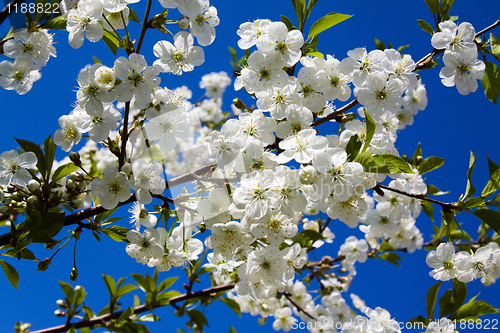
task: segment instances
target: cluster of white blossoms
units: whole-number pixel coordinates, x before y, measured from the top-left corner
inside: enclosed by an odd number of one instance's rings
[[[21,95],[26,93],[31,89],[34,82],[41,78],[41,74],[39,70],[46,65],[51,56],[56,57],[56,51],[53,45],[53,36],[45,29],[40,29],[34,33],[24,28],[14,31],[13,38],[6,41],[3,46],[3,54],[8,57],[13,59],[13,62],[8,60],[3,60],[0,64],[0,87],[9,90],[14,90]]]
[[[426,260],[427,264],[433,269],[429,274],[437,280],[445,281],[456,278],[460,281],[467,283],[480,278],[484,285],[489,285],[500,278],[500,250],[497,242],[490,242],[485,246],[478,248],[475,253],[463,251],[455,252],[455,246],[451,243],[441,243],[436,250],[428,253]]]
[[[477,47],[475,43],[475,29],[470,23],[464,22],[457,26],[452,20],[439,23],[440,32],[436,32],[431,39],[432,46],[436,49],[445,49],[443,60],[445,67],[442,68],[439,75],[443,84],[448,87],[456,86],[459,94],[466,95],[477,90],[478,86],[477,80],[484,76],[485,69],[485,65],[481,60],[477,59],[478,55]]]
[[[310,332],[338,332],[337,323],[342,323],[341,332],[401,332],[400,327],[387,310],[378,307],[371,309],[356,295],[351,294],[352,308],[344,298],[356,274],[355,264],[366,262],[369,252],[388,245],[411,253],[423,247],[423,237],[414,222],[421,212],[421,201],[400,193],[425,196],[428,188],[415,168],[412,173],[390,174],[391,182],[382,189],[371,190],[386,178],[385,174],[371,172],[353,158],[352,154],[386,154],[399,156],[395,143],[398,131],[413,123],[413,117],[427,106],[426,89],[414,72],[415,64],[411,57],[392,49],[368,51],[364,48],[352,49],[342,61],[331,55],[317,57],[302,56],[304,37],[298,29],[289,31],[284,23],[262,19],[240,25],[238,46],[245,50],[255,47],[234,83],[235,90],[244,89],[255,98],[256,107],[249,108],[233,105],[233,117],[222,111],[222,96],[231,80],[225,72],[204,75],[199,86],[207,91],[199,102],[191,104],[192,93],[185,87],[170,89],[160,87],[160,73],[182,74],[205,62],[201,46],[212,44],[219,21],[216,9],[206,0],[159,0],[164,8],[177,8],[183,16],[178,25],[183,30],[173,35],[173,42],[159,41],[152,47],[157,60],[149,67],[144,56],[136,53],[116,59],[112,68],[99,63],[85,67],[78,76],[77,104],[70,113],[59,118],[60,128],[54,133],[54,142],[65,151],[71,151],[85,135],[90,139],[79,152],[80,165],[96,177],[91,181],[74,173],[66,183],[67,190],[78,187],[79,206],[84,204],[85,194],[108,211],[128,201],[137,201],[131,208],[133,228],[127,234],[126,252],[140,263],[165,271],[197,261],[205,248],[210,249],[204,268],[209,269],[216,284],[237,283],[231,296],[240,306],[241,310],[263,318],[274,317],[273,329],[289,331],[302,319]],[[435,49],[446,48],[441,76],[445,85],[456,85],[461,94],[476,90],[484,65],[477,58],[473,27],[464,23],[457,28],[453,22],[443,22],[431,41]],[[455,252],[454,244],[444,243],[427,255],[427,263],[434,269],[430,275],[439,280],[457,279],[468,282],[480,277],[486,285],[500,278],[500,252],[495,242],[480,248],[475,253]],[[28,91],[39,70],[54,53],[51,35],[41,30],[36,33],[16,32],[14,40],[6,42],[4,48],[15,61],[0,63],[0,85],[22,93]],[[129,5],[139,0],[81,0],[65,13],[70,46],[78,49],[86,39],[95,42],[103,37],[103,28],[122,29],[128,24]],[[193,194],[183,193],[178,201],[175,224],[167,231],[156,216],[145,207],[156,197],[166,203],[161,195],[168,186],[164,176],[184,174],[203,166],[213,166],[208,176],[192,175],[197,182]],[[0,186],[28,184],[37,161],[35,154],[11,151],[0,154]],[[315,121],[335,112],[335,101],[347,102],[353,95],[359,103],[361,120],[345,115],[338,135],[321,135],[315,128]],[[315,263],[309,260],[306,248],[318,248],[333,242],[335,222],[363,232],[365,239],[349,236],[340,247],[337,258],[326,257]],[[295,279],[295,273],[303,269],[323,269],[316,277],[324,296],[314,299],[304,283]],[[305,245],[292,239],[302,231],[317,234],[316,239]],[[121,113],[124,103],[127,134],[115,132],[123,122]],[[118,164],[116,156],[122,154],[131,162]],[[440,329],[441,323],[427,327],[429,333]],[[321,213],[328,215],[328,221],[313,217]],[[204,242],[195,236],[207,230]],[[449,328],[449,322],[444,319],[441,327]],[[367,136],[373,120],[375,129]],[[354,143],[360,147],[353,153]]]

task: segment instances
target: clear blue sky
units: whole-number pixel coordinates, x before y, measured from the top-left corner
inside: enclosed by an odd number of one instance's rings
[[[472,149],[478,158],[473,180],[477,188],[481,189],[487,182],[487,169],[486,154],[500,164],[500,152],[497,145],[500,108],[485,99],[481,88],[467,96],[460,96],[456,89],[443,87],[438,76],[439,68],[420,73],[428,92],[429,106],[416,116],[414,125],[399,133],[396,146],[401,154],[412,154],[420,141],[425,156],[437,156],[447,158],[444,167],[426,175],[426,182],[452,193],[439,198],[444,201],[457,201],[460,194],[465,190],[469,153]],[[74,93],[78,72],[96,56],[106,65],[113,66],[114,57],[102,42],[95,44],[86,41],[81,49],[73,50],[67,43],[67,32],[59,31],[55,35],[57,58],[52,58],[42,70],[42,77],[28,94],[22,96],[0,89],[3,129],[0,144],[0,152],[17,148],[13,136],[39,143],[58,128],[57,120],[61,115],[69,113],[76,98]],[[373,37],[397,46],[409,44],[407,51],[415,61],[431,51],[430,36],[418,27],[416,19],[433,20],[424,1],[342,1],[320,0],[311,14],[310,23],[329,12],[355,14],[352,18],[319,35],[319,51],[343,59],[348,51],[357,47],[375,48]],[[428,274],[430,269],[425,263],[426,251],[422,250],[410,255],[401,254],[404,260],[401,269],[386,262],[370,260],[356,266],[358,274],[348,291],[359,295],[371,307],[385,307],[397,321],[405,321],[425,312],[425,293],[435,282]],[[35,330],[61,324],[63,320],[54,317],[55,301],[64,297],[56,279],[68,282],[72,263],[72,245],[58,254],[49,269],[44,272],[37,272],[36,262],[20,262],[9,260],[19,271],[21,278],[17,291],[12,288],[0,273],[2,300],[0,307],[0,332],[12,331],[16,321],[31,322]],[[204,93],[197,87],[201,76],[212,71],[230,71],[228,45],[237,48],[236,30],[241,23],[259,18],[278,20],[281,13],[295,21],[293,9],[289,0],[248,0],[240,1],[214,0],[210,3],[217,7],[221,22],[217,29],[217,38],[213,44],[205,48],[205,64],[180,78],[163,73],[161,86],[174,87],[186,84],[193,92],[193,102]],[[107,304],[107,292],[101,277],[103,273],[118,279],[131,273],[153,273],[152,269],[138,264],[125,253],[125,244],[111,241],[104,236],[99,244],[89,233],[84,231],[77,252],[77,264],[80,275],[76,283],[84,286],[88,293],[86,302],[97,312]],[[246,314],[240,319],[221,303],[208,308],[209,332],[227,332],[230,324],[239,332],[274,332],[271,326],[273,319],[263,327],[257,326],[256,318]],[[457,0],[450,14],[459,16],[459,22],[469,21],[478,31],[497,20],[500,6],[497,2],[485,0],[469,1]],[[340,246],[352,232],[360,239],[363,233],[347,228],[342,222],[329,225],[336,236],[335,242],[318,253],[318,258],[326,254],[336,256]],[[176,319],[171,308],[167,307],[154,312],[164,320],[150,326],[152,332],[170,332],[173,327],[183,328],[186,318]],[[479,297],[499,308],[500,282],[488,288],[477,281],[468,284],[469,298],[481,292]],[[152,47],[158,39],[169,39],[157,31],[148,31],[142,50],[150,64],[153,60]],[[424,241],[429,241],[433,223],[422,214],[417,220],[417,225],[424,234]],[[473,237],[479,223],[477,219],[461,214],[458,219]],[[230,100],[237,96],[249,102],[242,91],[236,93],[229,87],[224,99],[224,110],[230,110]],[[41,260],[52,255],[41,246],[31,248]],[[145,0],[133,6],[139,17],[143,17]],[[184,273],[173,269],[160,275],[162,279]],[[134,31],[137,39],[139,24],[131,22],[129,26]],[[116,216],[127,216],[120,224],[128,227],[128,213],[124,212]],[[183,293],[182,282],[178,281],[173,287]],[[153,15],[162,10],[156,2],[152,11]],[[4,23],[0,28],[0,35],[9,29]],[[443,284],[442,291],[452,287],[450,282]],[[325,128],[319,127],[321,134],[328,134]],[[124,306],[132,299],[123,298]],[[172,10],[172,18],[178,17],[176,11]],[[0,233],[8,232],[6,228],[1,228]],[[65,156],[58,150],[58,158]],[[125,55],[122,50],[117,56]]]

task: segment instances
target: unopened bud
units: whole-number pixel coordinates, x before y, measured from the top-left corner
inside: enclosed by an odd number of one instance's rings
[[[74,191],[76,188],[76,184],[73,180],[69,179],[68,179],[66,183],[66,188],[70,191]]]
[[[199,228],[200,232],[203,233],[205,232],[207,228],[206,229],[206,225],[205,222],[201,222]]]
[[[180,18],[177,24],[181,30],[186,30],[189,26],[189,20],[188,18],[184,16],[185,17]]]
[[[84,181],[82,181],[77,183],[77,189],[80,193],[81,192],[85,191],[87,187],[87,183]]]
[[[70,152],[69,155],[70,160],[77,166],[81,166],[82,163],[81,162],[79,153],[75,152]]]
[[[121,171],[125,173],[127,176],[131,176],[130,175],[132,171],[132,167],[130,163],[126,163],[121,167]]]
[[[78,182],[82,180],[83,180],[83,176],[78,173],[74,173],[70,175],[70,179],[76,182]]]
[[[238,98],[235,98],[233,101],[234,106],[239,109],[245,112],[249,112],[249,110],[247,106]]]
[[[68,308],[67,307],[66,303],[64,302],[66,301],[59,299],[61,300],[57,300],[56,303],[58,306],[64,309]]]
[[[61,310],[62,309],[58,309],[54,311],[54,314],[58,317],[64,317],[66,316],[66,312]]]
[[[417,156],[416,160],[415,161],[415,165],[418,166],[422,163],[423,159],[423,157],[421,156]]]
[[[266,324],[267,317],[260,317],[258,320],[258,325],[261,325],[262,326]]]
[[[27,203],[32,206],[34,206],[38,203],[38,199],[36,195],[32,195],[27,199]]]
[[[71,200],[69,204],[73,209],[75,209],[82,208],[84,204],[84,200],[83,200],[79,198],[74,198],[76,199]]]
[[[29,181],[27,186],[30,191],[33,192],[37,191],[40,187],[40,183],[37,181],[33,179]]]
[[[299,178],[302,183],[306,185],[308,185],[312,184],[317,175],[316,169],[313,166],[309,165],[300,170],[299,173]]]
[[[406,161],[408,159],[408,155],[405,154],[401,156],[402,159]]]
[[[73,267],[71,271],[70,278],[70,280],[74,282],[75,281],[77,280],[78,276],[78,271],[76,267]]]
[[[38,270],[41,271],[45,271],[51,263],[51,259],[47,258],[46,259],[40,262],[39,262],[38,266]]]

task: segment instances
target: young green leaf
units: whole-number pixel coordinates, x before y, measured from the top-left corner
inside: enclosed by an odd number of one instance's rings
[[[452,312],[453,302],[452,295],[452,291],[453,290],[449,289],[444,294],[438,301],[439,305],[439,316],[440,318],[448,316]]]
[[[312,38],[313,37],[335,25],[353,16],[353,15],[342,14],[338,13],[329,13],[315,22],[311,27],[309,33],[308,39]]]
[[[469,198],[474,194],[476,190],[471,181],[471,179],[476,159],[476,155],[471,151],[470,156],[469,168],[467,174],[468,179],[464,198]]]
[[[421,162],[417,168],[419,172],[419,174],[423,174],[431,171],[436,169],[440,167],[444,164],[445,160],[444,158],[434,157],[436,156],[432,156],[427,158],[426,158]]]
[[[65,295],[67,305],[70,307],[74,305],[73,304],[75,299],[75,292],[72,286],[66,282],[58,281]]]
[[[208,323],[208,322],[204,314],[201,312],[197,310],[190,310],[185,313],[196,323],[196,325],[201,328],[203,327],[203,325],[209,326]]]
[[[421,200],[421,206],[426,215],[429,217],[432,222],[434,222],[434,218],[433,213],[434,215],[433,204],[430,202],[425,200]]]
[[[485,61],[486,68],[485,73],[481,81],[482,86],[485,92],[486,98],[496,104],[498,98],[500,94],[500,70],[497,65],[489,61]]]
[[[431,11],[434,16],[437,12],[439,8],[439,6],[440,0],[425,0],[425,1],[427,5]]]
[[[364,145],[361,151],[364,152],[369,146],[374,135],[376,128],[376,124],[372,117],[371,116],[367,111],[365,108],[364,110],[366,125],[366,133]]]
[[[375,46],[377,46],[377,50],[378,49],[382,51],[383,51],[388,47],[385,47],[385,44],[381,41],[374,37],[373,38],[375,41]]]
[[[464,320],[472,319],[476,320],[480,316],[488,314],[494,314],[499,312],[488,303],[484,301],[480,301],[470,300],[469,302],[461,306],[449,319],[454,320],[466,319]]]
[[[500,167],[487,156],[489,169],[489,180],[487,184],[483,190],[481,196],[482,198],[486,198],[495,192],[499,189],[500,189]]]
[[[289,31],[295,30],[294,29],[294,27],[292,21],[287,17],[283,15],[280,15],[280,17],[282,21],[286,26],[288,30]]]
[[[399,267],[400,267],[400,265],[398,261],[403,261],[403,260],[397,253],[393,252],[389,252],[381,254],[378,257],[395,265]]]
[[[500,213],[492,210],[486,209],[478,209],[472,213],[483,221],[490,227],[498,233],[500,233]]]
[[[306,7],[306,0],[291,0],[296,13],[299,24],[299,30],[301,30],[302,32],[304,20]]]
[[[417,22],[421,29],[426,32],[432,35],[434,34],[434,30],[433,30],[431,25],[425,21],[420,19],[418,19]]]
[[[441,284],[441,282],[438,282],[429,289],[427,293],[426,300],[426,306],[428,318],[429,320],[433,320],[434,316],[434,311],[436,303],[437,297],[438,292]]]
[[[51,136],[49,136],[45,139],[44,144],[45,165],[46,166],[46,178],[49,178],[47,177],[51,172],[54,159],[55,158],[56,146]]]
[[[110,49],[113,53],[115,56],[117,52],[119,47],[119,41],[115,35],[104,29],[103,35],[102,39],[104,42]]]
[[[240,307],[238,303],[232,299],[228,298],[220,298],[220,300],[224,303],[230,308],[240,317],[241,317],[241,311]]]
[[[467,285],[463,282],[458,281],[455,277],[455,279],[453,279],[453,297],[454,303],[451,312],[455,312],[458,308],[460,308],[465,301],[467,294]]]
[[[46,22],[43,26],[44,29],[51,29],[62,30],[66,30],[66,26],[67,20],[62,16],[58,16]]]
[[[127,233],[130,229],[120,226],[110,226],[108,227],[100,228],[101,233],[102,232],[112,239],[119,242],[127,240]]]
[[[348,156],[349,161],[351,162],[355,159],[359,152],[361,148],[362,144],[362,142],[357,134],[356,134],[352,136],[351,136],[349,141],[345,149]]]
[[[71,163],[64,164],[58,167],[54,172],[51,178],[52,182],[56,182],[62,178],[68,175],[77,170],[78,170],[79,167],[70,162]]]
[[[19,282],[19,275],[16,269],[11,265],[5,261],[4,260],[0,260],[0,265],[6,276],[8,280],[16,290]]]
[[[141,23],[141,22],[134,10],[129,6],[127,6],[129,9],[129,17],[128,17],[130,21],[132,21],[136,22]]]
[[[25,152],[32,152],[36,155],[37,159],[37,163],[36,166],[39,172],[43,175],[45,175],[46,171],[46,167],[45,158],[41,148],[36,144],[27,140],[20,139],[14,138]]]

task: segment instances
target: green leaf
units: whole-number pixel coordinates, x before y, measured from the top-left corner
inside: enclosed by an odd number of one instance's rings
[[[431,25],[425,21],[420,19],[418,19],[417,22],[421,29],[426,32],[432,35],[434,34],[434,30],[433,30]]]
[[[308,39],[312,37],[317,35],[323,31],[353,16],[354,15],[349,15],[337,13],[330,13],[316,21],[311,27],[309,32],[309,36]]]
[[[158,287],[158,291],[160,292],[165,290],[169,288],[169,287],[173,285],[179,277],[172,277],[168,278],[161,283],[160,284]]]
[[[85,298],[86,294],[85,290],[84,288],[80,286],[80,288],[76,288],[75,293],[75,302],[74,306],[77,307],[82,304]]]
[[[440,0],[425,0],[425,1],[427,5],[431,11],[434,16],[437,12],[438,12]]]
[[[417,168],[419,172],[419,174],[423,174],[436,169],[440,167],[444,164],[445,160],[444,158],[434,157],[436,156],[430,156],[432,157],[425,158]]]
[[[482,192],[481,197],[486,198],[492,194],[500,188],[500,167],[487,156],[489,169],[489,180]]]
[[[492,53],[496,54],[500,54],[500,34],[498,38],[494,38],[496,37],[491,33],[490,32],[490,37],[491,49]]]
[[[230,308],[241,318],[241,311],[240,307],[238,303],[232,299],[228,298],[218,298]]]
[[[450,232],[450,237],[451,235],[452,240],[459,239],[470,241],[472,241],[472,239],[468,233],[464,231],[457,229]]]
[[[130,306],[128,306],[126,310],[120,315],[119,319],[123,320],[127,320],[130,316],[132,316],[134,312],[132,307]]]
[[[500,213],[492,210],[486,209],[478,209],[471,214],[473,214],[484,222],[490,227],[498,233],[500,234]]]
[[[201,312],[197,310],[190,310],[186,312],[189,317],[195,322],[198,327],[202,328],[204,324],[205,325],[209,327],[208,322],[204,314]]]
[[[117,52],[119,47],[119,41],[116,36],[105,29],[104,30],[102,39],[105,43],[110,49],[113,53],[115,56]]]
[[[469,168],[467,174],[468,178],[465,195],[464,198],[469,198],[474,194],[476,190],[471,181],[471,179],[476,159],[476,155],[471,151],[470,156]]]
[[[67,20],[62,16],[58,16],[46,22],[43,26],[44,29],[51,29],[62,30],[66,30],[66,26]]]
[[[136,22],[141,23],[141,22],[134,10],[129,6],[127,6],[129,9],[129,17],[128,17],[130,21],[132,21]]]
[[[498,97],[500,94],[500,70],[497,65],[489,61],[485,61],[486,68],[485,73],[481,81],[482,86],[485,92],[486,98],[496,104]]]
[[[26,223],[25,227],[29,232],[30,237],[32,242],[37,243],[42,243],[53,242],[52,238],[57,235],[64,225],[64,213],[58,213],[50,212],[42,214],[35,208],[28,204],[26,212]]]
[[[97,224],[104,220],[113,214],[117,209],[118,208],[113,208],[115,209],[112,209],[96,215],[94,218],[93,222]],[[99,198],[98,197],[94,197],[94,203],[96,205],[99,203],[97,202],[96,202],[95,198]]]
[[[447,316],[451,314],[453,305],[452,295],[452,291],[453,290],[449,289],[444,294],[438,301],[439,305],[439,317],[441,318]]]
[[[403,260],[397,253],[393,252],[388,252],[386,253],[385,253],[378,255],[378,257],[395,265],[399,267],[400,267],[400,265],[398,261],[402,261]]]
[[[109,237],[116,241],[120,242],[126,240],[127,240],[127,233],[130,229],[120,226],[110,226],[108,227],[100,228],[100,231],[107,235]]]
[[[441,17],[441,22],[447,20],[449,15],[448,15],[451,8],[455,0],[442,0],[440,9],[442,14]]]
[[[392,174],[395,173],[409,173],[413,174],[414,173],[409,166],[407,162],[400,157],[395,155],[385,154],[380,154],[373,156],[375,160],[378,164],[381,164],[376,161],[381,159],[383,162],[383,167],[378,170],[371,172],[388,173]]]
[[[130,292],[137,289],[137,286],[131,284],[128,284],[121,286],[118,290],[116,294],[116,295],[118,298],[121,297]]]
[[[73,163],[71,162],[66,164],[65,164],[58,167],[54,172],[51,178],[52,182],[56,182],[62,178],[68,175],[77,170],[80,168]]]
[[[309,0],[309,2],[308,2],[305,16],[305,20],[307,20],[313,8],[319,0]]]
[[[140,316],[140,317],[135,320],[137,321],[144,322],[148,322],[159,321],[162,320],[157,316],[153,314],[148,314],[146,315]]]
[[[294,28],[293,24],[289,18],[283,15],[280,15],[280,17],[282,21],[286,26],[288,30],[289,31],[290,31],[294,30]]]
[[[374,36],[374,39],[377,49],[384,51],[386,48],[385,44],[376,38]]]
[[[454,303],[451,312],[455,312],[465,301],[467,294],[467,285],[463,282],[461,282],[455,278],[454,280],[453,278],[453,297]]]
[[[112,298],[116,298],[117,291],[116,290],[116,283],[113,277],[109,276],[105,274],[102,274],[102,276],[107,287],[109,293]]]
[[[347,144],[346,149],[345,149],[348,156],[348,160],[351,161],[355,159],[359,152],[362,146],[362,142],[357,134],[356,134],[352,136],[351,136],[349,141]]]
[[[19,275],[16,269],[11,265],[5,261],[4,260],[0,260],[0,265],[2,268],[8,280],[16,290],[19,282]]]
[[[305,12],[306,8],[306,0],[291,0],[296,13],[299,24],[299,30],[303,31],[302,30],[304,21]]]
[[[237,332],[231,325],[229,328],[230,333],[237,333]]]
[[[480,301],[470,300],[469,302],[461,306],[450,318],[451,320],[470,319],[477,319],[480,315],[494,314],[499,312],[488,303],[484,301]]]
[[[293,242],[296,243],[300,244],[302,248],[308,248],[312,246],[312,243],[318,240],[323,240],[324,238],[321,234],[313,230],[304,230],[300,232],[297,235],[292,238]]]
[[[36,155],[37,159],[37,163],[36,166],[38,170],[43,175],[45,175],[46,171],[46,169],[45,158],[41,148],[36,144],[27,140],[20,139],[14,138],[25,152],[32,152]]]
[[[54,159],[55,158],[56,146],[51,136],[49,136],[45,139],[44,144],[44,148],[46,171],[46,175],[50,175]]]
[[[433,185],[427,184],[427,190],[426,194],[429,195],[442,195],[450,193],[448,192],[450,191],[444,192],[443,192],[437,188],[437,187]]]
[[[428,291],[426,297],[426,307],[428,318],[429,320],[433,320],[434,316],[434,311],[436,303],[437,297],[438,292],[441,284],[441,282],[438,282],[438,283],[432,286]]]
[[[470,209],[478,206],[483,204],[484,203],[484,199],[480,197],[474,197],[464,201],[462,201],[457,204],[457,206],[462,208],[465,209]]]
[[[422,323],[426,326],[430,325],[429,324],[429,320],[426,318],[420,315],[416,317],[409,320],[408,323],[413,323],[417,324]]]
[[[65,282],[59,281],[58,281],[65,295],[66,300],[66,304],[67,302],[68,306],[72,306],[74,303],[75,297],[75,293],[73,287],[69,284]]]
[[[371,116],[367,111],[368,110],[364,109],[364,112],[366,124],[366,132],[365,141],[364,145],[362,149],[363,153],[368,148],[371,142],[375,132],[376,128],[376,124]]]
[[[398,47],[397,51],[401,53],[402,51],[410,46],[408,43],[407,45],[403,45],[399,47]]]
[[[15,249],[9,249],[7,250],[3,253],[1,255],[12,257],[17,257],[18,253],[20,253],[20,258],[23,259],[31,260],[35,261],[39,261],[39,260],[33,253],[33,252],[28,249],[24,248],[22,250],[18,251]]]
[[[433,214],[434,214],[433,204],[430,202],[425,200],[421,200],[421,206],[423,210],[430,219],[433,223],[434,222],[434,218]]]

